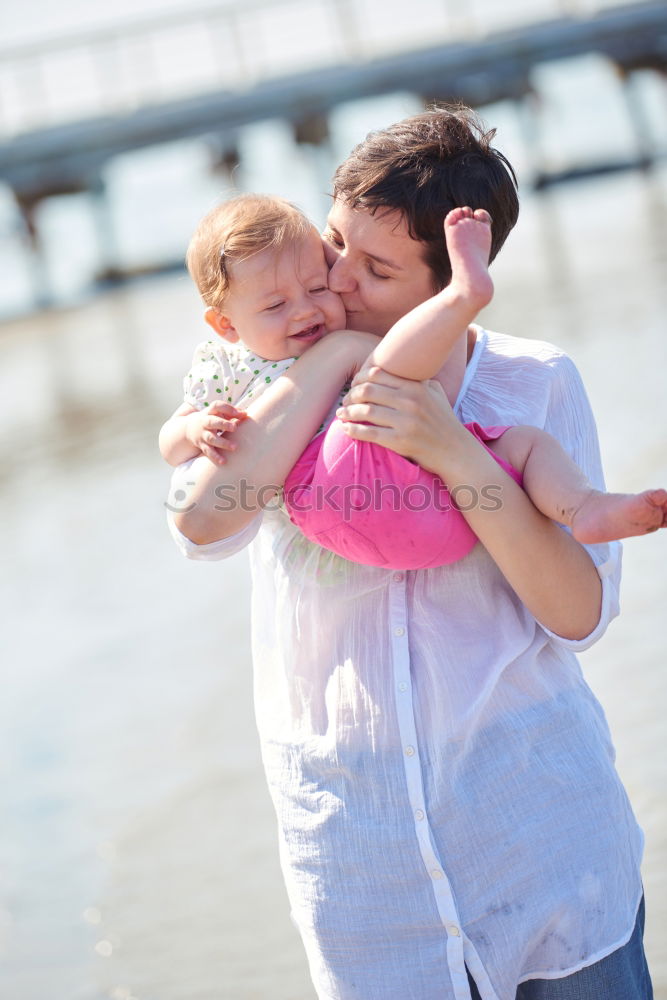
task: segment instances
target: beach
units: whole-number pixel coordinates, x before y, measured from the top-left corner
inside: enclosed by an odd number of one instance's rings
[[[36,1000],[314,1000],[305,961],[281,882],[274,815],[265,787],[253,717],[249,627],[249,574],[245,552],[221,564],[188,563],[178,554],[167,533],[164,506],[169,473],[157,453],[158,428],[177,404],[193,347],[203,335],[199,303],[184,273],[139,282],[100,294],[79,305],[24,316],[0,326],[0,372],[6,412],[0,429],[3,511],[3,608],[0,803],[0,985],[4,996]],[[497,296],[480,320],[490,328],[556,343],[573,356],[582,374],[597,418],[609,490],[634,490],[667,483],[665,420],[667,172],[659,167],[650,174],[626,174],[581,182],[523,199],[520,225],[493,268]],[[605,709],[618,752],[618,767],[646,836],[647,947],[657,1000],[667,1000],[667,922],[666,687],[664,683],[667,532],[625,543],[622,615],[582,660],[586,678]]]

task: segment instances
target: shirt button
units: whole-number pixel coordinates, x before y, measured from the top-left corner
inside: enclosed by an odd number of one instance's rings
[[[421,809],[417,809],[415,812],[415,817],[418,821],[422,821],[423,820],[425,815],[423,811]]]
[[[395,636],[400,637],[404,635],[406,630],[402,627],[396,627],[394,631]]]
[[[415,754],[415,748],[410,745],[405,748],[405,752],[406,756],[411,757]]]
[[[436,880],[440,880],[444,877],[442,871],[438,869],[434,869],[431,873],[433,879]]]
[[[449,935],[456,937],[460,937],[460,930],[458,926],[452,924],[447,927]]]
[[[400,682],[398,686],[399,690],[399,691],[404,692],[407,690],[407,683],[405,682]]]
[[[393,578],[395,582],[401,582],[403,579],[403,573],[398,572],[394,573]]]

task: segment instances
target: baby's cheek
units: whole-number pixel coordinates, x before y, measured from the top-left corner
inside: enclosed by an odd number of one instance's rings
[[[328,310],[329,318],[328,324],[331,329],[344,329],[346,326],[346,312],[341,299],[338,295],[332,293],[332,301]]]

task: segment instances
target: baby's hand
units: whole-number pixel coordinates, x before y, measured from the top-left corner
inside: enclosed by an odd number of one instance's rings
[[[236,445],[228,439],[227,435],[235,431],[241,421],[247,418],[246,412],[225,403],[215,403],[201,411],[195,411],[186,417],[186,436],[189,442],[212,462],[217,465],[224,465],[226,461],[223,452],[236,450]]]

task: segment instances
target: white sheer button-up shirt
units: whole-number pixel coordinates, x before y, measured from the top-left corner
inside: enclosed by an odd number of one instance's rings
[[[643,839],[614,766],[614,753],[603,711],[584,680],[575,653],[595,642],[618,611],[620,544],[589,547],[604,586],[600,624],[585,640],[568,642],[541,626],[518,599],[481,544],[457,564],[422,571],[396,572],[349,563],[304,539],[281,510],[267,511],[234,537],[199,547],[170,526],[179,547],[191,559],[222,559],[249,544],[253,579],[252,615],[256,713],[267,779],[279,821],[281,859],[294,918],[301,933],[320,1000],[470,1000],[466,965],[476,981],[483,1000],[513,1000],[519,981],[566,976],[608,955],[629,940],[641,895],[639,868]],[[603,484],[595,425],[579,375],[571,361],[551,345],[480,331],[456,406],[461,421],[492,425],[531,424],[553,433],[597,487]],[[182,466],[173,479],[174,490],[188,477]]]

